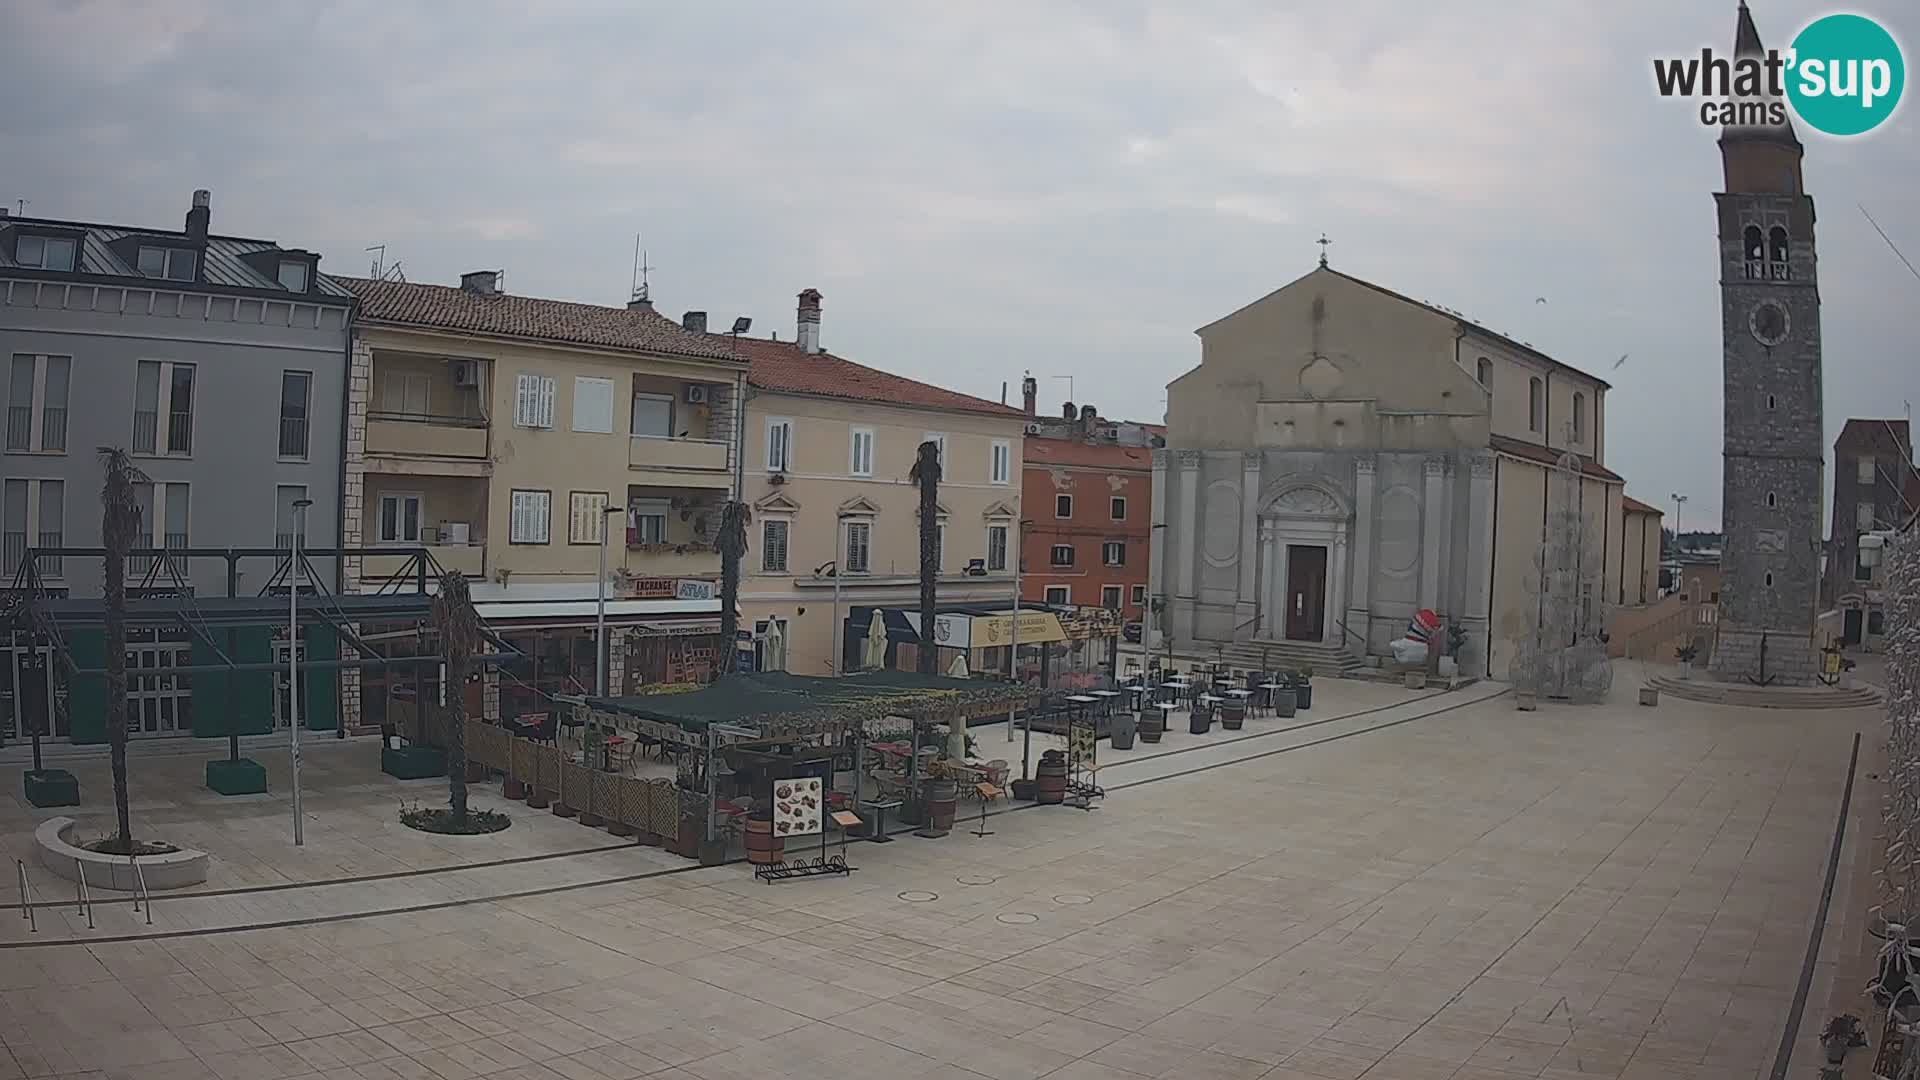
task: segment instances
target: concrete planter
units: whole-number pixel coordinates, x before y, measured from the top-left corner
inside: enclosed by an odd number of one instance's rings
[[[1424,671],[1409,671],[1404,674],[1404,685],[1407,690],[1422,690],[1426,688],[1427,676]]]
[[[205,852],[187,849],[176,852],[138,857],[139,878],[129,857],[93,852],[70,842],[75,819],[54,816],[35,829],[35,839],[41,865],[66,880],[79,882],[83,870],[88,887],[134,892],[141,877],[150,891],[181,888],[207,881],[209,856]]]
[[[23,794],[29,804],[41,808],[79,805],[80,797],[77,778],[67,770],[50,769],[38,771],[28,770],[23,773]]]
[[[1638,692],[1639,704],[1643,706],[1657,706],[1659,698],[1659,692],[1655,687],[1641,687]]]
[[[446,751],[436,748],[417,745],[410,745],[401,748],[383,747],[381,754],[381,767],[383,772],[398,779],[419,779],[446,776]]]
[[[265,793],[268,789],[266,769],[261,765],[249,758],[212,760],[205,762],[205,787],[220,794],[230,796]]]
[[[1527,690],[1517,690],[1515,694],[1516,707],[1520,711],[1537,711],[1537,696],[1535,691]]]

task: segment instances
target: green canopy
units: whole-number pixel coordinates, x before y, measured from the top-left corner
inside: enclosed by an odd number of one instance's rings
[[[835,677],[793,675],[781,672],[729,676],[698,690],[678,693],[585,699],[589,708],[677,726],[688,732],[703,732],[715,723],[754,726],[768,720],[785,729],[812,721],[849,722],[890,715],[937,719],[988,712],[1030,698],[1034,692],[1015,684],[882,670]]]

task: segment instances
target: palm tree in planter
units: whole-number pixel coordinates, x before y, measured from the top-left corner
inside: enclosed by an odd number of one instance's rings
[[[716,679],[732,673],[736,666],[738,623],[737,605],[742,563],[748,548],[747,530],[750,523],[750,510],[746,503],[731,500],[723,509],[716,539],[716,547],[721,557],[722,576],[720,586],[722,647]]]
[[[148,478],[134,465],[124,449],[105,446],[98,451],[105,476],[102,489],[102,538],[106,552],[104,560],[105,657],[107,700],[106,735],[109,746],[118,834],[96,846],[101,850],[124,855],[137,854],[130,821],[127,757],[128,732],[127,721],[128,691],[126,669],[126,598],[125,575],[128,554],[139,532],[140,514],[134,487]]]
[[[449,787],[449,805],[446,809],[412,807],[402,811],[403,823],[424,831],[453,834],[491,833],[508,827],[510,819],[497,811],[469,809],[467,772],[465,687],[474,655],[480,650],[481,630],[465,576],[457,571],[446,571],[440,579],[430,613],[442,648],[445,664],[445,769]]]
[[[942,472],[938,444],[931,439],[920,444],[916,461],[910,472],[910,479],[919,489],[919,609],[922,640],[917,653],[917,670],[922,675],[937,675],[937,646],[933,644],[939,552],[938,535],[938,490]]]

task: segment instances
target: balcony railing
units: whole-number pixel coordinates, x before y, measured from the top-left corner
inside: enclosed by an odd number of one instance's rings
[[[192,416],[190,412],[176,412],[169,413],[168,438],[166,452],[170,454],[191,454]]]
[[[36,560],[36,572],[44,577],[63,577],[63,557],[58,555],[41,555]],[[62,531],[40,531],[37,536],[37,547],[44,549],[57,549],[64,546]]]
[[[487,419],[481,418],[385,412],[369,412],[365,447],[368,453],[461,458],[484,460],[488,457]]]
[[[390,577],[406,568],[409,560],[418,548],[425,547],[442,569],[457,571],[468,577],[481,577],[484,573],[484,542],[476,542],[462,545],[445,544],[423,545],[411,545],[392,554],[367,555],[362,558],[361,579],[368,581]]]
[[[30,405],[11,405],[8,409],[6,437],[6,450],[30,450],[32,410]]]
[[[154,410],[136,410],[134,414],[133,449],[135,453],[153,454],[156,450],[156,436],[157,414]]]
[[[703,487],[710,478],[725,479],[729,472],[729,444],[721,440],[672,438],[652,436],[630,436],[629,468],[645,470],[658,470],[664,473],[695,474],[702,482]]]
[[[63,407],[45,407],[42,411],[41,449],[46,451],[65,450],[66,441],[68,410]]]
[[[280,421],[279,445],[278,452],[281,458],[305,458],[308,454],[308,423],[304,417],[283,417]]]
[[[16,573],[25,557],[27,539],[25,531],[7,531],[0,535],[0,574],[9,580]]]

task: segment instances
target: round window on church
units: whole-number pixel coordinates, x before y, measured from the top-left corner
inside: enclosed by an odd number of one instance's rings
[[[1790,329],[1786,308],[1777,301],[1768,300],[1756,305],[1750,313],[1749,322],[1750,330],[1756,339],[1765,346],[1772,347],[1784,341]]]

